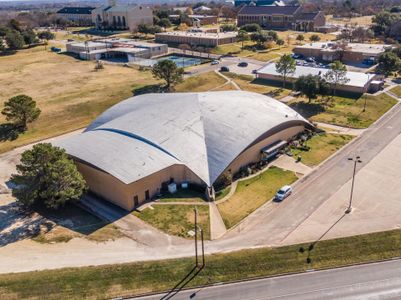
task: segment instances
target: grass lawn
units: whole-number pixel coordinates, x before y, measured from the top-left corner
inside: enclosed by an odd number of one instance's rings
[[[203,92],[211,90],[216,88],[226,83],[226,80],[214,72],[204,73],[199,75],[187,78],[185,81],[179,84],[175,88],[177,92],[186,92],[184,91],[193,92]]]
[[[14,95],[23,94],[31,96],[36,102],[42,113],[38,120],[31,124],[28,131],[12,141],[6,139],[0,129],[0,153],[5,152],[19,146],[87,126],[96,116],[111,106],[126,98],[132,96],[132,89],[137,85],[144,85],[157,83],[149,71],[139,71],[135,69],[118,66],[106,65],[103,70],[94,71],[94,62],[79,60],[64,54],[57,54],[45,51],[43,46],[19,51],[13,55],[0,57],[0,109],[5,101]],[[0,124],[5,122],[4,116],[0,115]]]
[[[400,85],[396,87],[391,89],[390,91],[395,94],[399,97],[401,98],[401,85]]]
[[[103,242],[109,240],[114,240],[125,236],[115,225],[106,222],[91,214],[77,206],[72,204],[68,204],[62,209],[58,211],[45,210],[38,212],[48,220],[40,226],[39,231],[31,238],[35,241],[41,243],[50,243],[67,242],[73,238],[85,238],[94,241]]]
[[[164,195],[160,198],[159,202],[198,202],[202,203],[206,201],[204,194],[200,192],[189,189],[181,189],[176,192],[176,193],[172,194],[168,193],[169,194]]]
[[[351,141],[353,137],[349,135],[339,134],[335,134],[327,133],[325,134],[319,134],[314,136],[309,140],[305,143],[310,147],[310,151],[304,151],[297,148],[291,150],[295,159],[299,154],[302,158],[302,163],[312,167],[317,165],[344,146],[346,144]]]
[[[56,299],[108,299],[117,297],[137,295],[143,293],[170,290],[186,276],[194,265],[194,258],[177,259],[91,267],[69,268],[31,272],[7,274],[0,275],[0,298],[7,299],[41,298]],[[401,256],[401,230],[395,230],[332,240],[320,241],[315,244],[312,250],[308,252],[309,244],[296,245],[277,248],[268,248],[254,249],[206,256],[206,266],[194,280],[190,281],[187,287],[265,276],[316,269],[342,266],[357,263],[361,263]],[[306,263],[309,256],[310,263]]]
[[[270,167],[262,173],[252,178],[243,181],[239,181],[234,195],[224,202],[217,205],[225,224],[227,228],[231,228],[262,205],[273,198],[279,188],[286,184],[290,184],[298,179],[292,171],[285,171],[276,167]]]
[[[244,42],[244,49],[242,49],[242,43],[238,42],[229,44],[221,45],[213,49],[212,52],[213,53],[221,55],[230,54],[241,57],[247,57],[262,61],[268,61],[274,59],[278,59],[282,54],[287,53],[291,53],[293,48],[300,43],[296,40],[297,34],[303,34],[305,38],[305,42],[308,42],[311,35],[316,34],[321,38],[321,41],[330,41],[336,38],[333,34],[313,33],[305,33],[293,31],[289,30],[290,31],[277,31],[279,38],[284,40],[287,45],[279,47],[278,48],[254,51],[246,47],[249,46],[253,46],[255,43],[251,41]]]
[[[160,205],[154,204],[153,209],[147,208],[140,212],[134,212],[134,215],[155,227],[169,234],[186,238],[190,238],[187,232],[194,229],[194,205]],[[198,213],[198,223],[204,231],[204,235],[205,239],[210,239],[209,205],[197,205]]]
[[[282,85],[264,80],[260,79],[256,79],[252,76],[248,75],[239,75],[234,73],[226,72],[223,74],[228,77],[233,79],[234,82],[238,84],[241,89],[247,91],[254,92],[266,95],[279,99],[284,97],[290,94],[291,90],[289,89],[282,89]]]
[[[333,98],[331,105],[327,107],[323,107],[320,102],[314,101],[308,104],[307,100],[301,100],[297,99],[291,102],[289,105],[305,117],[313,121],[355,128],[367,128],[378,119],[386,112],[398,102],[391,97],[383,93],[383,94],[376,96],[368,95],[364,95],[358,98],[349,98],[337,96]],[[366,100],[366,109],[364,113],[363,109]]]

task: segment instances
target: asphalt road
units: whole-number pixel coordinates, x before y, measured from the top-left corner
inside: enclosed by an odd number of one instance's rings
[[[358,167],[358,171],[370,161],[396,137],[401,133],[401,103],[399,103],[381,119],[360,135],[357,139],[340,151],[315,171],[301,179],[294,187],[294,191],[292,195],[281,203],[270,202],[250,216],[236,228],[225,235],[213,245],[223,248],[230,248],[229,246],[236,244],[259,246],[267,245],[272,246],[284,245],[283,241],[301,224],[328,199],[352,178],[352,166],[347,158],[351,156],[360,155],[363,162]],[[344,202],[344,211],[347,206],[347,198]]]
[[[362,299],[366,300],[373,299],[401,299],[401,260],[395,260],[386,262],[362,265],[342,268],[291,275],[234,283],[181,291],[170,298],[168,294],[161,294],[133,299],[151,300],[158,299],[172,299],[177,300],[192,299],[213,300],[217,299],[222,300],[251,300],[274,299],[316,300],[325,299]]]

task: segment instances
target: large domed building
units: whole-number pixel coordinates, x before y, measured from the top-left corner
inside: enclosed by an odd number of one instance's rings
[[[254,93],[241,91],[224,91],[222,92],[147,94],[130,98],[115,105],[99,116],[83,133],[60,142],[56,145],[64,148],[74,160],[93,192],[127,210],[131,210],[159,193],[170,183],[180,184],[184,182],[204,187],[209,197],[213,198],[213,185],[222,173],[229,172],[234,175],[242,167],[261,160],[264,155],[274,154],[276,149],[311,125],[301,116],[286,105],[270,97]]]

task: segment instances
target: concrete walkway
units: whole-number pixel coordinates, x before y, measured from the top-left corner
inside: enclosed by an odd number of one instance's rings
[[[298,174],[306,175],[310,173],[313,169],[311,167],[307,166],[301,162],[296,162],[294,158],[287,155],[281,155],[270,164],[273,166],[275,166],[280,168],[286,170],[294,172]]]
[[[363,133],[366,129],[359,129],[346,127],[335,125],[319,122],[315,122],[319,127],[323,128],[326,132],[331,133],[345,134],[354,136],[358,136]]]
[[[226,227],[215,202],[210,202],[209,207],[210,224],[210,228],[211,240],[214,240],[219,238],[225,234],[227,230]]]
[[[217,70],[215,70],[215,73],[219,75],[219,76],[223,78],[227,81],[223,86],[230,83],[231,84],[235,87],[236,90],[241,90],[241,89],[238,85],[237,83],[236,83],[231,79],[221,73]],[[213,88],[215,89],[219,88],[218,86],[217,88]]]

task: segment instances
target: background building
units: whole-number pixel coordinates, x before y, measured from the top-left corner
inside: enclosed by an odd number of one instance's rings
[[[79,26],[89,26],[93,24],[92,21],[92,11],[96,8],[92,7],[65,7],[57,11],[57,15]]]
[[[367,60],[374,61],[378,58],[380,54],[386,51],[386,49],[391,48],[392,46],[381,44],[346,43],[346,44],[334,42],[316,42],[314,43],[308,43],[304,45],[300,46],[296,46],[293,50],[294,53],[302,55],[306,57],[314,57],[321,60],[330,62],[336,60],[340,60],[344,62],[355,63],[361,63]]]
[[[174,31],[170,32],[155,33],[155,38],[156,42],[178,44],[188,44],[194,46],[200,46],[215,47],[219,45],[225,44],[232,43],[236,42],[237,38],[237,32],[225,32],[215,33],[209,32],[179,31]]]
[[[137,30],[138,25],[143,24],[153,25],[153,12],[151,8],[140,5],[135,6],[129,5],[117,5],[114,0],[110,0],[108,5],[97,8],[92,11],[92,20],[95,25],[97,29],[128,30],[133,31]]]
[[[243,6],[238,13],[237,20],[238,26],[242,26],[247,24],[256,23],[265,28],[278,29],[288,29],[304,31],[314,31],[319,27],[323,27],[326,23],[324,13],[320,11],[316,12],[304,12],[302,6]]]
[[[378,91],[382,84],[383,84],[381,75],[373,74],[369,74],[357,72],[352,72],[348,71],[346,77],[350,80],[345,84],[336,86],[338,91],[348,92],[360,94],[368,92],[373,92]],[[298,78],[303,75],[313,75],[323,77],[330,70],[323,68],[308,67],[302,66],[297,66],[294,75],[288,76],[287,80],[294,82]],[[276,71],[275,63],[270,63],[258,70],[256,76],[258,78],[280,82],[282,82],[284,77]]]
[[[240,91],[226,91],[222,92],[147,94],[131,98],[121,102],[103,113],[81,134],[57,143],[73,158],[92,191],[102,197],[130,211],[161,192],[166,192],[170,184],[180,185],[184,183],[204,189],[209,197],[214,198],[213,185],[224,172],[236,174],[241,168],[260,161],[269,150],[277,151],[277,145],[283,145],[311,125],[301,116],[286,105],[272,98],[255,93]]]
[[[94,41],[82,42],[73,42],[65,44],[67,52],[77,54],[81,59],[90,60],[95,60],[115,58],[122,58],[129,62],[134,61],[137,59],[148,59],[157,56],[163,55],[168,53],[168,46],[165,44],[151,43],[143,41],[135,41],[131,39],[114,38],[104,39]]]

